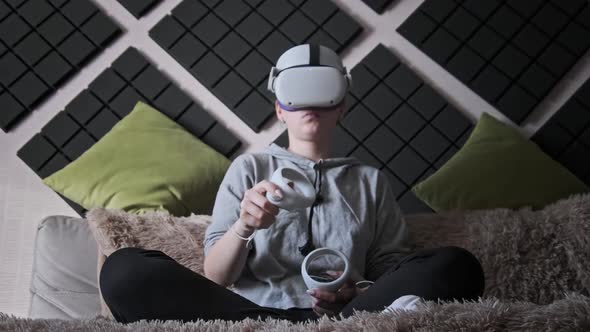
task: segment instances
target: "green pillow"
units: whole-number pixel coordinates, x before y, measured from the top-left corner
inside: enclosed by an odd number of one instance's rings
[[[588,187],[570,172],[540,150],[538,146],[523,136],[515,129],[484,113],[464,146],[434,174],[412,188],[414,193],[436,211],[453,210],[468,210],[498,208],[517,208],[528,206],[538,209],[558,200],[574,194],[588,191]]]
[[[135,213],[157,210],[165,210],[175,216],[188,216],[192,213],[199,214],[211,214],[218,188],[230,163],[228,159],[211,148],[159,111],[139,101],[132,111],[122,119],[106,134],[78,158],[62,169],[42,180],[49,187],[88,210],[95,207],[119,209]]]

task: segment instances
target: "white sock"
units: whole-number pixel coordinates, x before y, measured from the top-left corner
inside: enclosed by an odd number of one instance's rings
[[[407,310],[415,310],[416,308],[417,303],[423,302],[422,298],[419,297],[415,295],[405,295],[398,298],[394,301],[388,307],[383,310],[383,312],[392,312],[396,309]]]

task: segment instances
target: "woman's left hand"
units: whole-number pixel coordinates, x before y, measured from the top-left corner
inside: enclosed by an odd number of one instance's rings
[[[347,304],[355,297],[359,294],[359,290],[351,279],[348,279],[337,292],[333,292],[316,288],[308,290],[307,292],[312,298],[312,310],[319,316],[324,315],[333,316],[339,313],[346,304]],[[342,272],[328,272],[335,277],[339,276]]]

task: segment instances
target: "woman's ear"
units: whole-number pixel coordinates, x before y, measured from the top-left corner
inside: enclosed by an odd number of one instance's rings
[[[282,109],[280,107],[278,103],[278,100],[275,100],[275,110],[278,120],[284,123],[285,123],[285,121],[282,117],[281,112],[282,114]]]

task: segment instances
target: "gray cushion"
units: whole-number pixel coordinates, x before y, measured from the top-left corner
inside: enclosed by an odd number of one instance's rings
[[[35,242],[32,278],[30,286],[31,301],[28,315],[32,318],[58,318],[69,319],[94,317],[100,313],[100,303],[97,285],[97,262],[98,250],[97,245],[85,219],[58,215],[45,218],[39,224]]]

